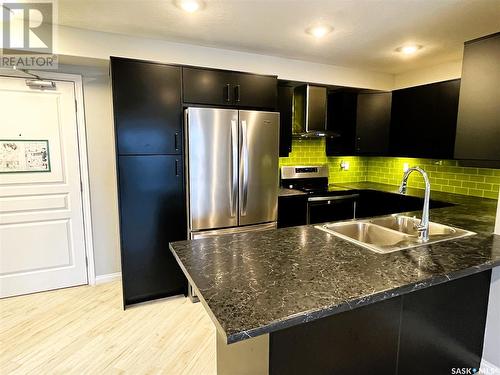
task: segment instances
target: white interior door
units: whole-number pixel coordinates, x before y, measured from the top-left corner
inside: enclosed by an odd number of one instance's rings
[[[24,78],[0,77],[0,297],[5,297],[83,284],[87,284],[87,272],[81,192],[77,123],[74,82],[56,81],[56,88],[44,90],[28,87]]]

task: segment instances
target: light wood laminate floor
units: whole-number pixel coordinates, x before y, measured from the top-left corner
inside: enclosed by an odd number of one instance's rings
[[[215,348],[215,329],[200,303],[194,304],[184,297],[175,297],[132,307],[123,312],[120,282],[113,282],[93,287],[85,286],[65,289],[0,300],[0,374],[202,374],[216,374]]]

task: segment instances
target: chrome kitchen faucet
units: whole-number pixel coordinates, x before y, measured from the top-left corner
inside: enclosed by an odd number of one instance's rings
[[[419,232],[419,239],[426,243],[429,239],[429,212],[430,190],[430,182],[427,174],[424,170],[419,167],[412,167],[405,172],[399,189],[399,193],[406,194],[407,188],[407,181],[410,175],[414,171],[419,172],[422,176],[424,180],[425,184],[425,189],[424,202],[421,221],[417,228]]]

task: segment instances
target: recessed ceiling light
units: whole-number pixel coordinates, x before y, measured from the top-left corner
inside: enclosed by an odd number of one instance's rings
[[[306,33],[307,33],[319,39],[323,37],[333,31],[333,27],[326,25],[320,24],[322,25],[318,25],[312,26],[306,29]]]
[[[197,0],[178,0],[174,3],[181,9],[189,13],[193,13],[202,8],[203,3],[201,1]]]
[[[410,55],[413,54],[422,48],[422,46],[420,45],[411,44],[413,45],[408,45],[402,46],[397,48],[396,51],[402,53],[406,55]]]

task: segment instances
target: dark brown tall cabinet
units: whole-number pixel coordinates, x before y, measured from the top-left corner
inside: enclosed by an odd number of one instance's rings
[[[496,34],[465,43],[458,117],[455,151],[455,158],[480,161],[500,161],[500,32]],[[500,162],[495,165],[500,166]]]
[[[182,141],[181,67],[111,57],[111,70],[116,138],[118,175],[122,274],[124,306],[185,292],[187,282],[168,247],[168,242],[186,239],[186,213],[184,192]]]

